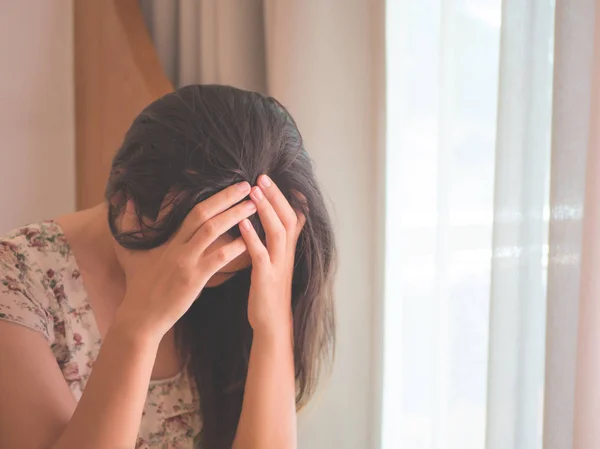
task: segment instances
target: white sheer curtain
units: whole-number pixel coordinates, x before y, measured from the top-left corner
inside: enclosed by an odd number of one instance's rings
[[[383,449],[592,449],[600,444],[597,419],[600,414],[600,287],[595,274],[600,269],[598,161],[598,85],[598,59],[593,71],[594,51],[598,53],[598,12],[594,1],[555,3],[547,0],[388,0],[387,17],[387,191]]]
[[[548,223],[552,102],[554,7],[546,0],[504,0],[502,6],[502,21],[500,45],[497,134],[495,151],[494,222],[492,261],[492,278],[490,302],[486,449],[541,449],[544,381]]]
[[[387,233],[383,449],[483,449],[485,439],[489,301],[494,200],[494,160],[495,156],[501,1],[389,0],[387,15],[388,152],[387,163]]]

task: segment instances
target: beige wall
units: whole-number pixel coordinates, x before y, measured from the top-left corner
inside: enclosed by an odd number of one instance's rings
[[[381,326],[381,267],[383,230],[381,209],[383,197],[381,193],[384,120],[384,64],[383,0],[337,0],[298,2],[272,0],[268,2],[269,68],[269,92],[285,104],[295,118],[304,138],[306,148],[315,161],[319,179],[332,204],[339,252],[339,266],[335,289],[337,308],[337,352],[332,376],[325,388],[301,416],[299,431],[299,449],[374,449],[378,447],[380,398],[379,381]]]
[[[35,221],[73,210],[75,202],[74,161],[74,93],[73,70],[72,0],[1,0],[0,5],[0,143],[0,233],[22,224]]]

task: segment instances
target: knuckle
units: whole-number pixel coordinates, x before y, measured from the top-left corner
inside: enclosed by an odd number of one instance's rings
[[[178,271],[186,271],[190,268],[191,262],[190,257],[184,254],[181,254],[175,259],[174,264],[177,267]]]
[[[288,229],[295,229],[298,223],[298,218],[295,214],[291,213],[293,214],[288,214],[283,220],[283,222],[284,226]]]
[[[179,279],[181,283],[187,284],[191,282],[192,281],[192,277],[191,270],[190,270],[186,268],[179,271]]]
[[[284,226],[278,226],[273,229],[272,234],[275,239],[284,239],[286,235],[286,230]]]
[[[206,209],[201,203],[194,207],[192,211],[192,216],[194,221],[203,224],[208,221],[209,216],[208,218],[207,214]]]
[[[207,237],[212,237],[216,232],[216,226],[214,222],[215,221],[207,220],[202,226],[201,232]]]
[[[270,258],[269,257],[268,251],[260,249],[262,250],[257,251],[256,256],[256,262],[259,262],[257,263],[262,264],[268,262]]]
[[[219,263],[224,263],[228,261],[229,257],[229,253],[223,248],[221,248],[216,251],[215,258]]]
[[[190,266],[188,262],[182,260],[176,264],[176,276],[179,282],[187,283],[191,281],[193,276],[192,273],[193,271]]]

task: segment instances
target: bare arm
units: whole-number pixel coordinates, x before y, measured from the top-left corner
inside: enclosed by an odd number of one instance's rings
[[[295,449],[297,445],[297,430],[295,400],[295,374],[293,350],[291,296],[291,288],[296,244],[305,220],[304,216],[295,212],[275,184],[264,175],[259,178],[259,187],[253,187],[250,197],[256,203],[258,213],[266,233],[266,245],[263,244],[248,220],[241,221],[240,230],[252,260],[252,274],[248,305],[248,318],[254,332],[242,409],[232,449]]]
[[[107,335],[81,400],[77,406],[47,343],[42,336],[31,330],[13,323],[0,322],[0,406],[0,447],[71,449],[86,447],[91,449],[100,448],[131,449],[135,444],[148,384],[160,339],[133,335],[131,331],[116,323]]]
[[[160,334],[156,334],[141,332],[125,320],[115,322],[107,334],[83,394],[68,425],[53,449],[72,449],[84,447],[102,449],[106,448],[129,449],[135,446],[152,370],[161,338]]]
[[[294,365],[292,343],[289,332],[284,332],[280,335],[267,335],[255,334],[251,350],[245,391],[241,416],[233,449],[252,449],[256,448],[267,449],[273,448],[282,449],[291,449],[296,447],[296,418]]]
[[[13,448],[47,448],[56,442],[76,407],[76,403],[66,383],[46,340],[37,332],[14,323],[0,321],[0,398],[0,447]]]

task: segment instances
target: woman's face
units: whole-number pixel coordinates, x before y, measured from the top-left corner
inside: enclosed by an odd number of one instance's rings
[[[243,270],[251,265],[251,258],[247,251],[246,251],[229,263],[211,277],[205,287],[215,287],[221,285],[235,275],[239,271]],[[220,248],[235,239],[228,234],[223,234],[206,249],[206,255]]]

